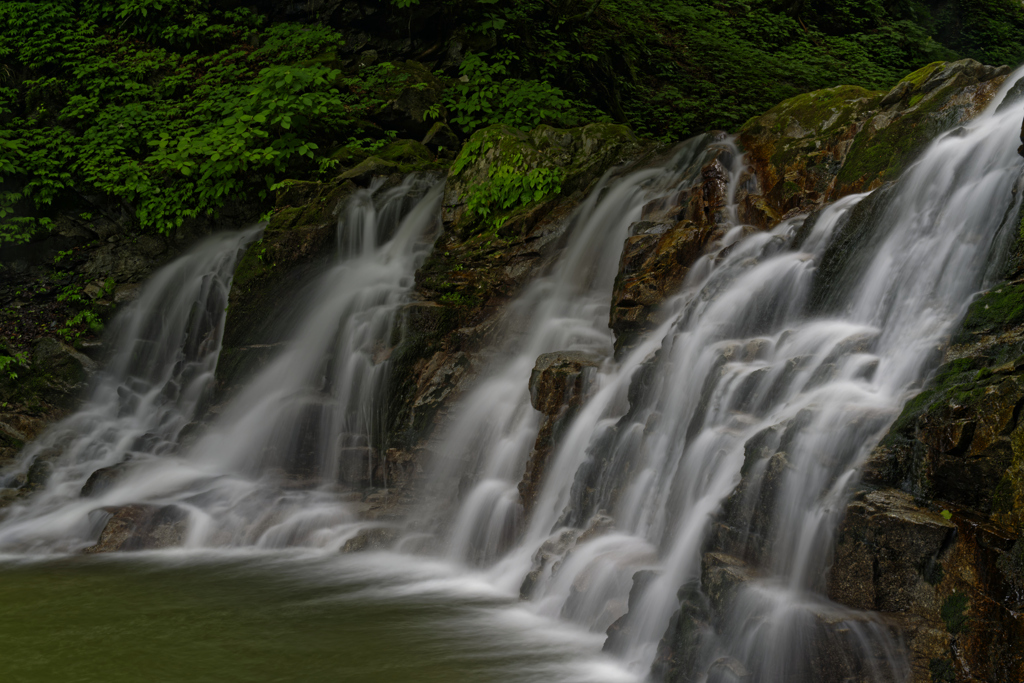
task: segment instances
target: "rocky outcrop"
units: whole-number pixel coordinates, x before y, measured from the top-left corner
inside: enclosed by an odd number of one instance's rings
[[[755,181],[746,169],[734,169],[739,160],[723,132],[711,132],[682,143],[675,153],[675,162],[682,176],[679,185],[667,195],[647,203],[641,210],[641,220],[631,225],[623,249],[613,291],[609,325],[615,334],[617,354],[632,347],[641,336],[664,321],[664,312],[659,304],[679,290],[690,268],[728,228],[729,185],[734,170],[738,176],[734,200],[736,216],[741,222],[764,228],[772,224],[772,218],[763,212]]]
[[[846,508],[828,584],[830,597],[848,606],[879,611],[899,629],[910,652],[914,682],[1005,681],[1024,679],[1024,541],[1024,421],[1020,420],[1024,399],[1024,269],[1024,248],[1019,239],[1006,256],[1005,281],[975,300],[944,355],[944,362],[923,391],[910,401],[865,465],[862,489]]]
[[[558,352],[540,355],[530,377],[529,387],[532,406],[544,415],[537,438],[518,488],[524,508],[528,515],[536,500],[548,460],[565,426],[571,423],[588,394],[591,387],[598,363],[596,359],[579,352]]]
[[[797,211],[809,211],[822,204],[852,193],[874,189],[897,176],[936,135],[961,125],[987,107],[1010,71],[1009,67],[992,67],[967,59],[956,62],[935,62],[907,76],[886,94],[849,85],[809,93],[784,101],[765,114],[746,123],[739,133],[739,141],[763,191],[762,208],[776,220]]]
[[[730,172],[737,173],[734,205],[737,220],[753,229],[769,229],[787,217],[809,212],[848,194],[876,189],[895,178],[936,135],[966,122],[987,106],[1003,82],[1010,69],[989,67],[971,60],[949,63],[936,62],[906,77],[890,93],[874,92],[848,85],[810,93],[787,100],[744,125],[737,137],[746,168],[734,169],[734,155],[721,134],[711,133],[689,141],[695,148],[678,193],[645,205],[641,221],[632,226],[624,248],[613,295],[610,325],[616,335],[617,352],[630,347],[640,335],[663,321],[662,302],[679,290],[691,265],[721,236]],[[833,293],[843,289],[846,274],[871,255],[870,242],[879,236],[860,229],[884,205],[887,197],[883,192],[860,204],[834,240],[821,266],[813,305],[824,310]],[[808,231],[815,221],[813,213],[804,225]]]
[[[1014,464],[1014,436],[1024,392],[1017,376],[1024,368],[1024,310],[1016,284],[1006,284],[974,305],[933,388],[911,403],[873,459],[862,490],[847,511],[828,584],[830,598],[855,609],[881,612],[909,644],[915,680],[965,681],[966,671],[985,671],[978,680],[1018,680],[1016,606],[1011,596],[1024,490]],[[1010,71],[965,61],[933,64],[907,77],[888,93],[843,86],[789,99],[744,126],[737,137],[749,168],[740,171],[735,207],[741,221],[762,230],[803,212],[811,214],[794,236],[796,247],[815,225],[818,208],[847,194],[877,189],[898,176],[936,135],[965,123],[989,104]],[[702,635],[711,634],[732,606],[732,596],[757,575],[768,553],[779,486],[789,466],[786,436],[806,418],[802,414],[747,441],[741,481],[718,514],[702,553],[701,589],[708,603],[699,604],[679,593],[684,603],[662,641],[653,673],[667,682],[701,680],[714,662],[697,663]],[[644,208],[644,222],[635,224],[625,245],[613,301],[612,323],[619,347],[629,348],[631,337],[663,321],[662,303],[680,287],[689,265],[713,250],[720,229],[715,218],[717,169],[702,162],[700,175],[683,184],[681,194]],[[884,235],[868,229],[893,197],[885,188],[860,202],[834,236],[816,274],[811,309],[827,313]],[[846,680],[860,666],[843,653],[844,624],[857,615],[822,604],[813,649],[818,660],[806,680]],[[957,630],[966,618],[978,618],[986,633]],[[1024,258],[1016,251],[1011,258],[1014,282],[1024,273]],[[732,170],[722,152],[717,161]]]
[[[476,132],[458,155],[447,178],[442,217],[445,229],[430,257],[417,274],[417,283],[427,298],[465,309],[468,317],[482,307],[498,305],[516,292],[537,260],[562,234],[564,220],[596,181],[611,167],[635,160],[653,149],[651,144],[639,141],[626,127],[607,124],[591,124],[581,128],[562,130],[543,125],[528,133],[501,124]],[[526,180],[534,172],[538,187]]]
[[[119,507],[105,507],[100,509],[108,518],[97,543],[87,548],[83,552],[91,554],[120,551],[147,550],[171,547],[179,545],[183,542],[187,529],[187,514],[184,509],[173,505],[161,506],[136,504]]]

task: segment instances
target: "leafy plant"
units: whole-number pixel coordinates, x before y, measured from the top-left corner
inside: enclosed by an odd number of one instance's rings
[[[522,155],[515,154],[508,163],[492,164],[489,170],[489,180],[471,189],[466,201],[467,211],[484,219],[485,231],[496,231],[507,217],[507,211],[541,201],[547,196],[560,192],[564,173],[561,168],[534,168],[527,171]]]
[[[467,133],[484,126],[500,123],[527,130],[543,122],[569,126],[577,119],[573,114],[573,104],[560,89],[545,81],[510,77],[510,65],[520,58],[509,50],[502,50],[490,61],[485,60],[482,54],[467,52],[460,67],[461,79],[456,81],[447,92],[444,103],[450,113],[450,121]]]
[[[29,363],[27,353],[23,352],[16,352],[12,355],[6,355],[0,354],[0,373],[7,373],[10,379],[17,379],[18,375],[13,368],[17,366],[27,367]]]

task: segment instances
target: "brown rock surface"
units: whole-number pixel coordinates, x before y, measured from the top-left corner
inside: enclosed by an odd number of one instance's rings
[[[558,441],[561,429],[571,421],[585,400],[598,364],[594,358],[579,352],[554,352],[539,356],[529,382],[532,407],[545,414],[532,452],[527,462],[523,477],[518,486],[524,508],[528,513],[534,505],[548,460]]]
[[[187,513],[182,508],[172,505],[162,506],[139,504],[132,504],[120,507],[105,507],[100,509],[110,515],[97,543],[82,552],[89,554],[124,551],[157,549],[176,546],[182,544],[187,528]]]

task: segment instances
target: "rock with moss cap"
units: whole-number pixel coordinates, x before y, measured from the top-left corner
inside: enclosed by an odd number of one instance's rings
[[[746,122],[738,136],[764,196],[762,209],[777,219],[797,211],[806,211],[846,195],[871,189],[897,177],[937,134],[960,126],[985,108],[998,91],[1010,69],[983,65],[967,58],[957,62],[935,62],[909,75],[887,93],[850,86],[841,86],[805,94],[784,101],[765,114]]]
[[[517,292],[540,255],[560,237],[565,227],[564,220],[600,177],[610,168],[637,159],[657,146],[637,139],[626,127],[609,124],[591,124],[582,128],[564,129],[540,126],[529,133],[500,124],[476,132],[460,153],[449,171],[443,205],[444,231],[430,257],[417,274],[417,283],[426,298],[464,310],[468,318],[485,306],[504,300]]]

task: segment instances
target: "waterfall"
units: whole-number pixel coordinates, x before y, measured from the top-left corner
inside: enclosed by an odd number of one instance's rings
[[[644,203],[679,182],[669,170],[630,177],[609,189],[600,205],[582,208],[571,242],[549,276],[535,281],[510,309],[529,311],[506,355],[466,401],[440,451],[457,458],[475,482],[450,523],[448,554],[490,568],[491,579],[511,591],[530,573],[523,589],[538,610],[601,631],[614,626],[606,647],[646,672],[685,589],[707,603],[702,578],[720,577],[737,591],[716,630],[702,635],[697,673],[720,661],[737,662],[758,681],[815,680],[829,652],[840,652],[836,675],[876,681],[904,680],[909,670],[887,627],[869,616],[829,603],[822,595],[835,530],[860,464],[941,358],[941,350],[976,292],[992,283],[991,259],[1012,232],[1020,205],[1019,111],[995,112],[995,104],[964,128],[940,136],[895,185],[837,201],[814,215],[786,220],[771,231],[744,236],[733,211],[725,212],[734,227],[690,270],[681,291],[664,304],[667,320],[618,363],[603,323],[613,270],[594,274],[593,266],[615,257],[598,253],[573,261],[578,250],[619,247]],[[524,524],[515,488],[540,422],[523,388],[538,354],[558,350],[585,350],[598,358],[595,388],[549,460],[536,506]],[[730,196],[734,196],[742,159],[733,162]]]
[[[28,457],[70,428],[86,432],[79,446],[65,450],[44,493],[9,511],[0,526],[0,545],[6,548],[45,547],[62,550],[90,545],[117,506],[147,504],[184,519],[184,546],[235,546],[340,545],[352,532],[355,515],[334,491],[346,476],[357,478],[372,470],[388,363],[379,355],[391,342],[396,310],[406,302],[416,268],[425,256],[436,230],[441,186],[427,179],[411,177],[395,188],[361,190],[352,198],[338,226],[339,261],[310,285],[296,329],[274,358],[229,401],[191,446],[176,454],[176,438],[211,378],[219,349],[227,292],[237,252],[255,233],[222,236],[188,254],[157,275],[118,325],[129,332],[115,336],[109,371],[115,383],[104,381],[85,407],[29,451]],[[79,496],[86,478],[100,466],[120,468],[104,488]],[[187,316],[195,308],[208,313],[208,341],[194,336],[203,323]],[[118,378],[127,375],[130,387],[141,386],[142,399],[118,395]],[[165,404],[169,385],[188,399],[173,413]],[[150,371],[152,388],[130,375],[138,364]],[[187,364],[202,364],[202,385],[190,379],[200,371]],[[185,311],[169,322],[163,318],[165,310]],[[120,416],[128,399],[133,411],[131,420]],[[217,282],[213,295],[199,282]],[[213,257],[228,245],[231,256]]]
[[[228,295],[237,259],[247,246],[263,229],[259,227],[237,233],[221,234],[201,242],[182,257],[155,273],[132,303],[116,317],[107,333],[107,345],[113,349],[110,360],[92,380],[88,397],[80,410],[51,427],[27,447],[0,481],[5,488],[22,485],[26,471],[36,462],[53,469],[45,490],[36,494],[29,506],[34,514],[58,512],[77,498],[90,476],[99,469],[174,452],[182,429],[194,418],[201,404],[209,399],[221,344]],[[8,515],[8,520],[28,514],[26,506],[16,506]],[[48,461],[53,454],[60,454],[55,462]],[[28,536],[25,543],[35,544]]]
[[[864,460],[907,402],[925,383],[975,293],[992,284],[1020,208],[1022,159],[1016,154],[1020,112],[993,106],[968,125],[939,137],[896,183],[836,201],[809,215],[791,216],[766,232],[739,223],[738,196],[752,189],[741,151],[732,138],[706,134],[682,144],[664,165],[615,178],[608,173],[570,217],[565,240],[496,321],[477,376],[432,437],[426,500],[409,515],[407,527],[418,535],[384,556],[390,571],[409,564],[448,574],[429,589],[444,592],[468,576],[510,600],[520,595],[531,618],[591,631],[639,677],[659,668],[663,636],[686,619],[697,626],[689,654],[694,680],[723,680],[723,667],[759,683],[820,680],[903,681],[909,672],[900,644],[880,619],[827,601],[823,589],[837,526]],[[388,484],[380,453],[398,311],[411,301],[415,275],[439,230],[443,185],[411,176],[395,187],[361,189],[349,201],[338,224],[336,258],[289,302],[289,331],[266,362],[239,389],[207,415],[235,260],[259,229],[213,237],[156,274],[110,332],[112,355],[81,410],[44,433],[3,476],[3,486],[19,486],[32,463],[53,460],[46,488],[0,516],[0,549],[12,553],[74,552],[91,547],[117,512],[133,505],[169,519],[184,548],[317,548],[334,554],[363,527],[350,492]],[[671,202],[696,184],[711,161],[726,170],[726,205],[714,218],[710,240],[677,290],[659,306],[649,331],[617,349],[608,321],[624,243],[651,208]],[[578,405],[557,431],[527,506],[522,488],[542,422],[529,387],[531,371],[553,353],[580,363]],[[380,591],[402,596],[393,577]]]

